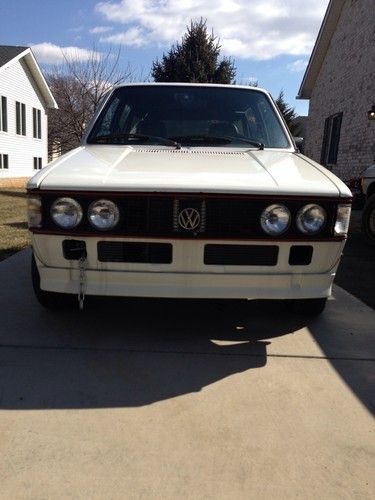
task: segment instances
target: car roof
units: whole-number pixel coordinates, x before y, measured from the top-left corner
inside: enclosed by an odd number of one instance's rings
[[[246,85],[223,84],[207,83],[200,83],[178,82],[134,82],[130,83],[127,83],[114,86],[113,89],[117,88],[137,86],[170,86],[177,87],[175,86],[203,87],[225,88],[228,89],[242,89],[256,91],[270,95],[269,91],[263,88]]]

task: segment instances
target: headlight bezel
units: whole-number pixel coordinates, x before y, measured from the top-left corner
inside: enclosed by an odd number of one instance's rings
[[[328,220],[327,213],[326,209],[317,203],[309,203],[302,206],[297,212],[295,218],[296,226],[299,231],[305,236],[315,236],[323,232]],[[314,209],[318,209],[323,216],[323,221],[321,225],[317,228],[315,230],[311,230],[307,229],[303,222],[302,217],[309,211]]]
[[[283,235],[289,228],[291,224],[292,219],[290,210],[287,206],[282,203],[276,203],[269,205],[265,208],[264,208],[260,216],[260,223],[261,227],[265,234],[276,237]],[[267,225],[267,223],[266,213],[270,214],[273,210],[274,211],[278,209],[283,209],[288,218],[287,222],[284,226],[280,231],[273,231],[269,229],[273,226]]]
[[[82,206],[76,199],[68,196],[62,196],[64,197],[59,197],[55,199],[51,205],[50,210],[50,215],[51,219],[55,225],[64,230],[69,230],[74,229],[81,223],[84,214]],[[63,202],[67,202],[77,210],[77,215],[76,219],[74,223],[68,224],[62,224],[57,218],[53,211],[56,208],[58,204]]]
[[[90,203],[87,209],[87,219],[91,227],[101,232],[111,231],[117,226],[120,220],[120,210],[117,204],[111,200],[105,198],[101,198],[93,201]],[[113,209],[114,215],[114,220],[112,224],[105,227],[95,224],[91,215],[91,213],[95,206],[101,204],[105,204],[109,205]]]

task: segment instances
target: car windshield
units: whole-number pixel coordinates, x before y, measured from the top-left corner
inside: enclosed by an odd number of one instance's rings
[[[87,140],[88,143],[113,144],[158,144],[168,146],[208,146],[257,148],[287,148],[291,145],[276,113],[267,95],[255,89],[241,89],[227,85],[226,87],[142,85],[121,87],[116,89],[97,119]]]

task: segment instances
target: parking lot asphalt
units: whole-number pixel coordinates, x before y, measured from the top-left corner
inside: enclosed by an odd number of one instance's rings
[[[375,311],[337,287],[323,315],[313,320],[291,315],[278,302],[140,300],[136,301],[89,301],[84,311],[49,312],[41,308],[33,297],[29,275],[30,251],[24,251],[0,263],[0,308],[0,498],[112,498],[192,498],[238,499],[245,498],[373,498],[375,489],[374,474],[375,458],[374,421]]]

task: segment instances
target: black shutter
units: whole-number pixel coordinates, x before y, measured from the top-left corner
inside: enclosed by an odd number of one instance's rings
[[[327,148],[329,140],[329,136],[331,120],[331,117],[329,117],[325,120],[323,138],[321,151],[321,155],[320,162],[322,165],[326,165],[327,155]]]
[[[5,133],[6,132],[8,131],[7,114],[7,98],[3,96],[1,97],[1,101],[2,125],[2,129]]]
[[[20,115],[20,104],[17,100],[16,105],[16,132],[19,136],[21,134]]]
[[[33,137],[36,138],[37,138],[37,129],[36,112],[37,111],[34,107],[33,109]]]
[[[331,138],[328,156],[328,164],[333,165],[337,165],[337,160],[339,144],[340,139],[341,127],[343,112],[332,117],[332,129]]]
[[[22,118],[21,123],[22,121],[22,135],[26,135],[26,113],[25,104],[22,104],[21,106],[22,114]]]
[[[41,138],[41,111],[39,110],[37,110],[37,128],[38,132],[37,136],[40,140]]]

